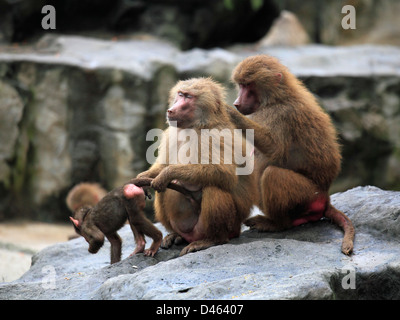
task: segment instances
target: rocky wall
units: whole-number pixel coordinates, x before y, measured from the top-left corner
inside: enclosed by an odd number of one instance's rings
[[[344,156],[341,174],[332,188],[332,192],[341,191],[358,185],[371,184],[384,188],[400,189],[400,71],[398,61],[400,49],[396,47],[365,46],[345,47],[308,46],[296,48],[262,48],[238,47],[227,50],[219,49],[182,51],[163,41],[104,41],[87,38],[62,36],[45,38],[41,46],[25,48],[2,48],[0,55],[0,218],[25,217],[47,220],[64,219],[68,214],[64,201],[66,194],[73,185],[81,181],[98,181],[108,189],[121,184],[149,166],[145,157],[147,147],[154,142],[145,140],[148,129],[165,127],[165,112],[169,90],[177,80],[195,76],[211,76],[228,87],[228,101],[231,105],[237,92],[229,79],[232,68],[247,55],[265,53],[276,56],[304,81],[332,117],[340,136]]]

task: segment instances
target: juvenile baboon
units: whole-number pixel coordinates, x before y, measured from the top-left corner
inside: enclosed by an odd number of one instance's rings
[[[89,253],[97,253],[104,243],[104,236],[106,236],[111,245],[111,264],[121,260],[121,251],[122,241],[117,232],[125,223],[128,218],[136,243],[136,247],[132,254],[143,252],[147,256],[154,256],[160,245],[162,238],[162,234],[146,217],[143,212],[145,205],[145,195],[143,189],[138,187],[133,184],[126,184],[125,186],[116,188],[108,193],[94,207],[84,206],[74,212],[74,216],[70,218],[78,234],[82,235],[89,244]],[[145,240],[144,235],[151,237],[153,242],[150,248],[145,250]]]
[[[69,191],[67,196],[66,201],[67,206],[71,212],[75,211],[79,208],[83,206],[93,206],[97,204],[107,193],[106,189],[105,191],[98,183],[83,182],[76,185]]]

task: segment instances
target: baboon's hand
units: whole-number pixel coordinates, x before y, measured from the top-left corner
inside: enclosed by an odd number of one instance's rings
[[[171,181],[167,176],[161,173],[155,178],[153,180],[151,184],[151,187],[155,190],[159,192],[164,192]]]

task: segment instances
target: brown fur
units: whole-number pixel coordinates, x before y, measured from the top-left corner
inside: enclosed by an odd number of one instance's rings
[[[157,160],[148,171],[142,173],[137,177],[148,177],[153,178],[152,187],[158,191],[155,202],[156,219],[162,223],[171,234],[164,238],[162,246],[166,248],[175,243],[180,243],[184,239],[190,244],[182,250],[181,255],[191,252],[207,248],[214,245],[225,243],[231,238],[239,235],[242,222],[248,217],[256,194],[255,190],[256,186],[254,175],[236,175],[237,164],[225,164],[224,157],[224,150],[230,142],[224,141],[220,145],[220,157],[218,163],[211,163],[211,152],[209,156],[209,164],[201,164],[200,155],[204,151],[211,151],[213,147],[211,142],[208,150],[199,137],[198,142],[191,145],[197,150],[191,157],[192,162],[188,164],[172,164],[168,156],[168,151],[170,146],[168,138],[172,131],[170,126],[165,132],[161,143]],[[194,129],[200,137],[200,129],[228,129],[231,133],[234,128],[229,118],[224,102],[224,90],[220,85],[208,78],[202,78],[181,81],[170,91],[170,107],[167,112],[170,123],[174,120],[178,123],[178,133],[185,129]],[[168,183],[174,180],[193,191],[198,190],[201,201],[201,210],[196,210],[194,205],[181,194],[173,190],[165,190]],[[240,136],[239,146],[234,145],[242,151],[247,142]],[[172,147],[180,150],[184,146],[183,142],[173,143]]]
[[[340,170],[341,155],[336,132],[329,116],[321,108],[314,97],[298,79],[275,58],[263,55],[246,58],[232,72],[232,80],[239,85],[239,96],[234,104],[240,112],[249,116],[246,118],[232,108],[228,108],[231,118],[238,128],[247,129],[252,127],[255,131],[255,173],[259,182],[260,200],[258,204],[265,215],[247,219],[246,224],[261,231],[277,231],[297,225],[298,220],[319,212],[330,218],[344,229],[345,233],[342,250],[346,254],[351,253],[353,246],[354,230],[350,220],[341,212],[330,205],[328,189]]]
[[[89,183],[85,182],[76,185],[70,190],[67,196],[66,201],[67,206],[71,212],[75,211],[79,208],[83,206],[93,206],[97,204],[108,192],[102,188],[98,183]]]

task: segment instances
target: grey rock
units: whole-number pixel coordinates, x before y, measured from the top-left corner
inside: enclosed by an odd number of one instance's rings
[[[0,97],[1,95],[0,111],[0,181],[7,185],[10,185],[10,178],[11,170],[9,166],[8,161],[12,159],[19,135],[19,130],[18,126],[22,118],[24,108],[24,104],[21,97],[13,87],[2,81],[0,81]]]
[[[127,257],[134,247],[132,235],[127,225],[120,232],[123,239],[123,261],[109,266],[109,247],[108,243],[95,255],[88,254],[86,242],[81,238],[46,248],[33,257],[31,269],[19,279],[13,282],[0,284],[0,299],[216,299],[400,299],[400,239],[399,234],[400,192],[385,191],[375,187],[367,186],[332,195],[332,203],[352,219],[356,230],[354,254],[348,257],[342,254],[340,248],[343,234],[341,230],[326,220],[301,226],[280,233],[260,233],[248,230],[226,244],[178,257],[182,245],[166,250],[160,250],[153,259],[139,254]],[[165,230],[157,224],[164,234]]]
[[[56,68],[44,72],[42,80],[38,84],[35,89],[35,97],[31,107],[31,112],[34,116],[32,122],[32,130],[35,134],[32,138],[32,144],[35,151],[35,161],[33,167],[35,174],[35,179],[32,180],[32,185],[33,199],[35,204],[40,204],[49,196],[53,195],[54,190],[61,189],[67,187],[71,171],[71,157],[69,153],[68,112],[67,98],[68,90],[68,85],[66,80],[63,76],[63,72],[62,68]]]
[[[400,201],[399,192],[389,191],[383,191],[377,187],[368,186],[361,188],[356,188],[343,193],[338,193],[332,196],[332,204],[350,216],[358,231],[364,231],[380,238],[400,240]],[[357,192],[361,190],[364,192]]]

